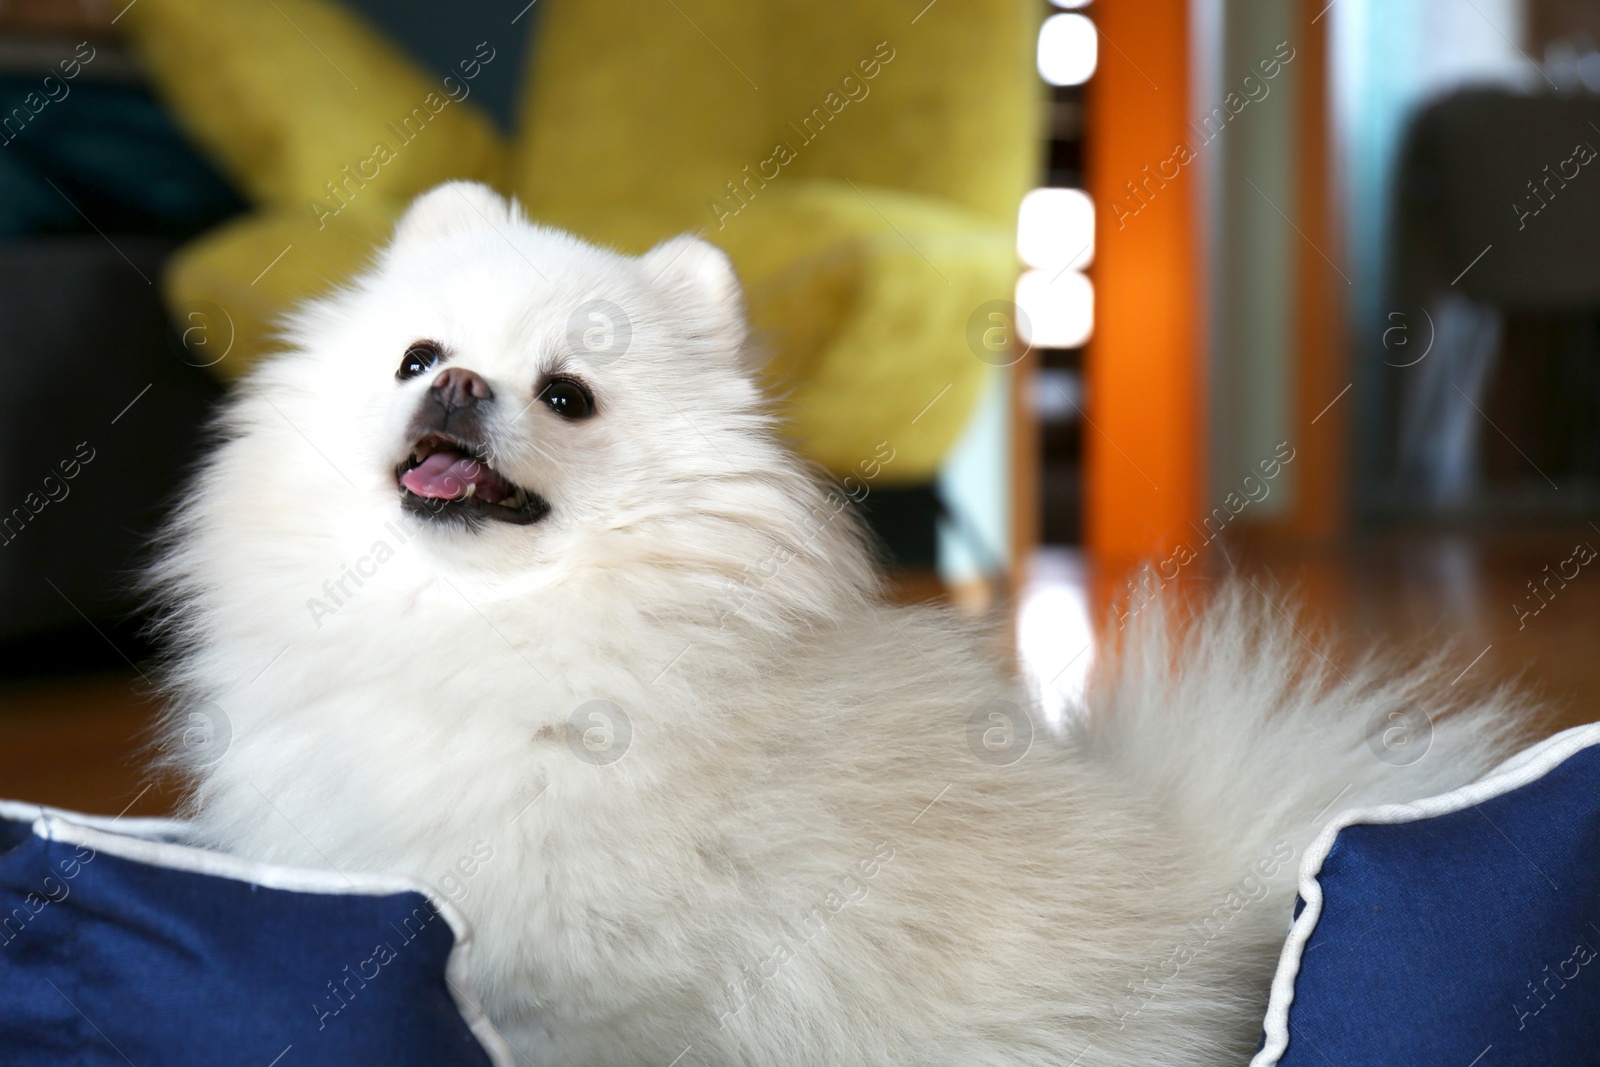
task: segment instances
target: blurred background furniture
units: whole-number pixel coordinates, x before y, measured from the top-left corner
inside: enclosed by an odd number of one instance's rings
[[[34,670],[52,662],[66,668],[107,661],[103,644],[82,641],[84,626],[93,619],[131,639],[130,627],[118,623],[127,613],[135,563],[147,550],[149,534],[173,500],[181,470],[196,457],[202,422],[220,387],[184,361],[157,296],[138,273],[153,277],[172,243],[155,238],[120,238],[114,250],[98,236],[63,235],[9,243],[0,254],[0,370],[7,387],[0,391],[0,427],[4,427],[7,476],[0,480],[8,507],[0,517],[0,639],[13,638],[10,655]]]
[[[221,391],[166,317],[155,283],[164,260],[182,241],[239,209],[239,201],[143,87],[131,57],[106,36],[112,14],[78,11],[75,22],[53,8],[32,3],[12,14],[36,30],[0,39],[0,375],[0,447],[7,459],[0,471],[0,659],[25,671],[127,663],[91,634],[90,618],[139,649],[128,615],[133,564],[194,453],[209,405]],[[187,339],[198,353],[207,339],[194,332]],[[213,352],[226,348],[227,338],[211,337]]]
[[[1411,122],[1400,158],[1395,246],[1397,306],[1427,308],[1433,336],[1420,335],[1411,351],[1390,353],[1400,385],[1391,393],[1396,505],[1494,511],[1553,507],[1570,513],[1593,510],[1600,499],[1600,137],[1600,92],[1557,93],[1547,88],[1533,93],[1474,87],[1449,94],[1423,108]],[[1559,497],[1541,492],[1559,483]]]

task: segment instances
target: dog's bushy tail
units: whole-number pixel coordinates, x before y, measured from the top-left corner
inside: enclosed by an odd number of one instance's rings
[[[1291,598],[1235,578],[1194,608],[1165,592],[1144,605],[1119,632],[1088,694],[1082,724],[1084,743],[1152,798],[1192,839],[1213,843],[1203,873],[1226,881],[1286,840],[1299,856],[1324,822],[1349,808],[1415,800],[1469,784],[1505,759],[1526,739],[1532,709],[1509,686],[1486,692],[1456,678],[1469,657],[1440,655],[1406,665],[1380,653],[1344,663],[1298,612]]]

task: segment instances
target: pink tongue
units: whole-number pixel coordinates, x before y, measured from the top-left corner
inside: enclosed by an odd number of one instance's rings
[[[418,496],[436,499],[458,499],[466,496],[468,485],[475,482],[481,485],[490,477],[484,465],[474,458],[450,451],[441,451],[430,455],[417,466],[403,474],[401,481],[405,488]]]

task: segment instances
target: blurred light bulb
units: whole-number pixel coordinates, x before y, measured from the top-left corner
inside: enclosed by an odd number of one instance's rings
[[[1029,270],[1019,278],[1015,293],[1015,302],[1022,313],[1018,317],[1018,329],[1027,345],[1044,348],[1075,348],[1086,342],[1093,331],[1094,286],[1086,276],[1075,271]]]
[[[1094,204],[1083,190],[1064,188],[1039,188],[1024,195],[1019,211],[1017,246],[1019,256],[1030,268],[1057,269],[1068,266],[1076,270],[1088,267],[1094,256]]]
[[[1097,32],[1093,22],[1081,14],[1056,14],[1048,18],[1041,28],[1038,41],[1037,65],[1041,77],[1050,84],[1064,86],[1083,84],[1093,74],[1097,63]]]
[[[1057,7],[1070,10],[1075,10],[1087,7],[1091,0],[1052,0],[1052,3]]]
[[[1017,642],[1025,674],[1038,694],[1046,724],[1059,730],[1069,711],[1081,706],[1095,657],[1094,634],[1084,579],[1075,574],[1076,581],[1035,582],[1024,593],[1017,619]]]

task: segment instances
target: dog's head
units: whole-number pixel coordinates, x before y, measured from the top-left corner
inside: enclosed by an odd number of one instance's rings
[[[479,536],[497,527],[624,523],[674,482],[728,472],[732,459],[716,440],[760,417],[758,397],[742,364],[744,329],[739,287],[730,263],[721,251],[693,237],[670,240],[638,259],[617,255],[527,223],[516,209],[484,186],[453,182],[424,195],[404,216],[378,268],[351,302],[365,396],[383,415],[382,463],[398,506],[433,527]],[[505,531],[506,536],[532,538],[537,531]]]
[[[344,477],[365,503],[419,522],[439,538],[484,539],[514,551],[554,538],[621,528],[691,504],[681,486],[705,484],[772,462],[763,401],[747,367],[741,293],[731,263],[718,248],[690,236],[669,240],[639,258],[617,254],[527,222],[515,207],[481,184],[449,183],[423,196],[405,214],[372,270],[345,289],[304,309],[290,327],[297,351],[267,369],[259,381],[267,398],[330,462],[322,477]]]

